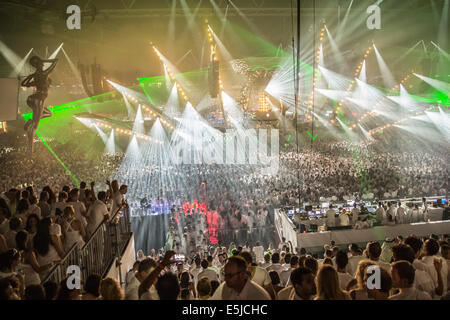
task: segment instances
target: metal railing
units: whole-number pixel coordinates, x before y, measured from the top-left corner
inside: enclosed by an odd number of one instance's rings
[[[120,207],[114,215],[110,218],[108,222],[102,223],[96,229],[82,248],[78,244],[74,244],[62,259],[63,263],[56,266],[51,269],[47,276],[43,279],[42,283],[49,281],[53,281],[58,283],[67,276],[67,268],[71,265],[76,265],[80,267],[81,275],[81,279],[84,280],[92,273],[96,273],[104,276],[115,258],[120,265],[121,255],[131,236],[130,218],[128,207],[124,210]]]

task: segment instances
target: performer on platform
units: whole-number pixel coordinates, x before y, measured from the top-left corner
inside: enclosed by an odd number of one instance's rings
[[[30,87],[35,87],[37,91],[27,98],[27,103],[33,112],[32,119],[27,121],[24,128],[27,132],[28,140],[28,149],[31,154],[33,151],[33,140],[34,134],[37,129],[41,119],[52,116],[52,112],[48,108],[43,105],[48,95],[48,90],[50,86],[51,82],[49,75],[56,66],[58,59],[48,59],[44,60],[34,55],[30,60],[30,65],[36,68],[36,72],[28,76],[21,82],[21,86]],[[52,63],[48,68],[44,69],[44,63]]]

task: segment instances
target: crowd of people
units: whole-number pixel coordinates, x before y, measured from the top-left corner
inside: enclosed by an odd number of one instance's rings
[[[55,266],[62,263],[71,249],[77,246],[81,249],[98,229],[106,223],[117,219],[119,210],[127,206],[124,196],[127,192],[126,184],[119,186],[118,180],[107,181],[108,189],[97,193],[94,190],[95,183],[91,183],[89,188],[83,181],[79,188],[71,185],[64,185],[57,194],[52,187],[46,185],[38,195],[32,185],[21,189],[12,188],[5,192],[0,194],[0,278],[7,278],[12,276],[19,280],[23,288],[33,285],[41,285]]]
[[[422,239],[412,235],[404,238],[387,239],[382,245],[374,240],[361,249],[356,243],[342,249],[332,243],[324,245],[323,256],[319,257],[301,248],[292,248],[282,240],[278,247],[266,249],[258,243],[252,247],[231,245],[227,248],[220,246],[210,246],[187,256],[178,255],[173,251],[152,251],[148,257],[139,251],[136,261],[128,272],[123,286],[112,277],[103,278],[98,274],[92,274],[84,280],[82,288],[68,287],[68,279],[64,278],[60,283],[48,282],[42,284],[32,283],[25,285],[27,275],[14,271],[30,258],[30,254],[23,255],[18,250],[9,250],[0,255],[0,299],[23,300],[433,300],[450,300],[449,284],[450,250],[448,234],[441,237],[433,235]]]

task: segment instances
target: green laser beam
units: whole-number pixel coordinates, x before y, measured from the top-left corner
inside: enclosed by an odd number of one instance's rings
[[[267,68],[263,66],[256,66],[251,69],[251,71],[255,71],[257,69],[261,68],[267,70],[265,71],[270,71],[272,69],[277,67],[281,68],[281,65],[277,64],[279,65],[274,65],[268,68]]]
[[[43,138],[40,136],[38,132],[35,132],[36,134],[43,143],[48,149],[55,158],[63,167],[68,174],[69,174],[76,185],[79,185],[79,181],[72,173],[59,157],[56,154]]]
[[[315,138],[316,140],[317,134],[313,137],[312,136],[308,131],[307,129],[308,136],[309,135],[312,139],[314,142]]]

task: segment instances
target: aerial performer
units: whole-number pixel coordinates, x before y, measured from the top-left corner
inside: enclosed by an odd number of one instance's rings
[[[58,59],[42,59],[37,56],[31,57],[29,62],[36,70],[33,74],[29,75],[21,82],[21,86],[28,87],[35,87],[36,91],[27,98],[27,104],[32,110],[32,118],[25,123],[24,129],[27,133],[28,141],[28,152],[33,153],[33,142],[34,134],[37,129],[41,119],[52,116],[52,112],[48,108],[43,105],[48,95],[48,92],[51,82],[49,75],[54,69],[57,63]],[[49,67],[44,69],[44,63],[52,63]]]

